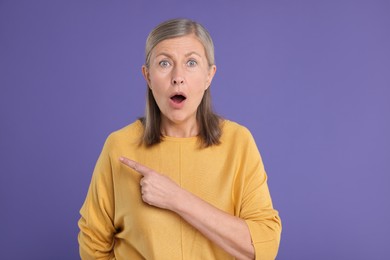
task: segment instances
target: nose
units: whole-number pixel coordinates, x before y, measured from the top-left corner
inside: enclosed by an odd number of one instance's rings
[[[172,84],[175,85],[181,85],[185,82],[184,81],[181,77],[176,77],[172,79]]]
[[[172,75],[172,84],[173,86],[180,85],[184,84],[184,79],[183,72],[178,66],[174,68]]]

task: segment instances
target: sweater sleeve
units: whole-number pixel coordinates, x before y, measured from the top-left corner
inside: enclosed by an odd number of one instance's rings
[[[256,260],[271,259],[275,259],[278,251],[280,241],[281,229],[281,221],[277,212],[273,207],[272,202],[267,183],[267,176],[262,161],[261,157],[254,140],[251,134],[246,129],[246,134],[241,136],[246,136],[247,138],[244,142],[244,152],[241,159],[240,170],[241,174],[240,178],[241,186],[240,217],[245,220],[248,226],[255,251]]]
[[[78,223],[80,230],[78,237],[80,255],[82,259],[115,259],[113,252],[115,228],[113,223],[114,215],[114,196],[112,174],[112,168],[109,154],[110,146],[110,142],[108,138],[97,161],[89,188],[85,201],[80,211],[81,217]]]

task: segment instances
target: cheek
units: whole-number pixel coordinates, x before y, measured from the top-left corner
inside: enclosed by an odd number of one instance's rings
[[[164,86],[168,80],[170,83],[169,76],[167,73],[163,73],[153,70],[152,70],[149,77],[150,81],[151,87],[155,87]]]
[[[203,81],[199,81],[196,88],[193,88],[191,92],[192,92],[192,96],[195,97],[196,103],[199,103],[202,99],[205,92],[205,83]]]
[[[203,77],[198,77],[200,78],[197,78],[194,82],[196,86],[196,92],[204,92],[207,88],[208,87],[207,83],[207,79]]]
[[[156,102],[160,103],[161,101],[162,99],[163,101],[164,94],[162,90],[162,89],[157,86],[153,86],[155,87],[151,88],[152,93],[156,101]]]

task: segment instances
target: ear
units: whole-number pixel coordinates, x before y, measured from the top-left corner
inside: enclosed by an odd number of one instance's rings
[[[207,90],[210,86],[212,82],[212,81],[217,69],[216,65],[212,65],[209,69],[206,83],[206,87],[205,90]]]
[[[142,67],[142,73],[145,80],[149,88],[151,88],[150,79],[150,74],[148,69],[144,64]]]

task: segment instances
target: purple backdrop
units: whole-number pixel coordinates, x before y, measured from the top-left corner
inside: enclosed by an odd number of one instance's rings
[[[203,23],[210,30],[215,42],[218,71],[212,87],[215,108],[221,115],[245,125],[252,131],[264,159],[275,207],[279,210],[283,221],[283,234],[278,259],[390,259],[389,235],[390,205],[390,6],[389,1],[203,1],[56,1],[22,1],[0,0],[0,196],[1,214],[0,250],[2,259],[78,259],[77,241],[79,210],[85,197],[95,162],[107,135],[111,132],[131,122],[143,113],[145,88],[141,73],[145,38],[150,30],[158,23],[169,18],[188,17]]]

